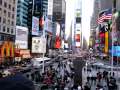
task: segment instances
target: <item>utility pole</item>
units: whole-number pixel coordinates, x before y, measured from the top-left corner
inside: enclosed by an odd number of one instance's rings
[[[111,73],[113,73],[113,65],[114,67],[113,62],[113,58],[114,60],[113,56],[113,52],[114,40],[113,39],[114,39],[113,35],[114,33],[112,29],[112,55],[111,66]],[[113,3],[112,10],[113,8],[112,13],[113,15],[116,11],[116,0],[113,0]],[[113,17],[112,20],[113,22]]]

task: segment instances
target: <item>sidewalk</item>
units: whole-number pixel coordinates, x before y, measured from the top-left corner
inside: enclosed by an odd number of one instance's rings
[[[82,78],[83,80],[82,80],[82,87],[84,87],[85,83],[87,82],[87,76],[90,75],[90,72],[88,72],[86,71],[84,72],[84,69],[85,67],[84,67],[82,71]],[[105,82],[105,80],[102,79],[102,81],[100,82],[102,86],[103,85],[104,86],[104,90],[108,90],[107,83]],[[91,90],[96,90],[96,84],[93,84],[93,83],[91,84],[91,81],[90,80]],[[91,75],[96,74],[97,72],[96,70],[91,70]],[[120,90],[120,82],[117,82],[118,90]],[[101,73],[103,70],[101,70]],[[115,76],[115,77],[117,77]],[[116,74],[115,74],[116,75]]]

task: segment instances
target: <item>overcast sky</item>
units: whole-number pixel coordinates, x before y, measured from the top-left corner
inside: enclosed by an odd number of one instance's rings
[[[89,40],[90,32],[90,18],[92,14],[93,10],[93,4],[94,0],[82,0],[82,4],[81,8],[82,6],[82,30],[83,34],[85,37],[88,43]],[[74,19],[74,15],[76,6],[79,6],[78,2],[80,2],[81,0],[66,0],[66,30],[65,28],[66,31],[65,32],[68,38],[70,32],[72,20]]]

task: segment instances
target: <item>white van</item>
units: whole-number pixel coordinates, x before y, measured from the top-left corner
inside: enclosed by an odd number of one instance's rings
[[[46,65],[50,64],[51,61],[50,58],[45,57],[43,58],[36,58],[32,59],[32,66],[36,68],[41,68],[43,66],[43,62],[44,60],[44,65]]]

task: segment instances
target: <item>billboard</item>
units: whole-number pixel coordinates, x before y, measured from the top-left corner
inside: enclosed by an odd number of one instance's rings
[[[52,16],[53,10],[53,0],[48,0],[48,15]]]
[[[113,46],[113,56],[116,56],[120,57],[120,46]]]
[[[32,35],[39,35],[39,18],[33,16],[32,19]]]
[[[3,57],[14,57],[14,42],[6,41],[4,41],[2,45],[1,49],[0,53],[1,52],[0,56]],[[6,53],[5,54],[5,52],[6,52]]]
[[[46,39],[43,37],[33,37],[32,40],[32,53],[46,53]]]
[[[28,47],[28,28],[20,26],[16,26],[16,37],[15,42],[16,48],[23,49],[27,49]]]
[[[50,33],[52,34],[52,21],[47,18],[45,19],[47,19],[46,22],[47,23],[45,27],[47,28],[45,30]]]
[[[59,36],[60,34],[60,24],[58,23],[56,23],[56,36]]]

